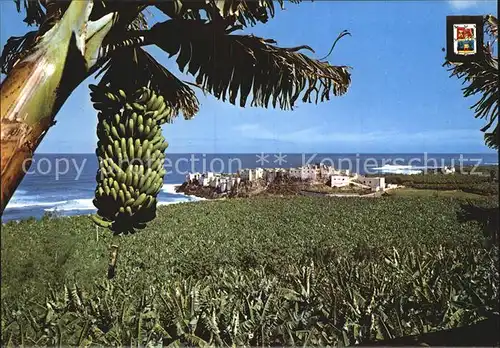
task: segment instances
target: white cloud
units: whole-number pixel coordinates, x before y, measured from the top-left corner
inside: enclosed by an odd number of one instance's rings
[[[471,8],[476,7],[478,3],[478,1],[470,0],[448,0],[448,2],[450,5],[452,7],[457,10],[461,10]]]
[[[354,132],[339,131],[325,132],[323,128],[318,127],[314,127],[287,132],[272,131],[258,124],[245,124],[235,127],[234,129],[238,135],[244,138],[259,140],[272,140],[291,143],[304,144],[335,143],[354,144],[361,143],[365,144],[370,143],[375,143],[384,144],[388,143],[401,144],[407,144],[413,142],[437,143],[462,142],[475,142],[483,137],[478,136],[479,130],[475,129],[456,129],[434,130],[415,132],[399,132],[394,130],[365,132],[365,131]]]

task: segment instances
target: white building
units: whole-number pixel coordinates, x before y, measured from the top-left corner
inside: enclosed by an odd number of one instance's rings
[[[302,176],[302,172],[301,168],[291,168],[288,173],[291,178],[293,178],[300,179]]]
[[[186,181],[189,182],[198,181],[201,175],[200,173],[188,173],[186,176]]]
[[[331,176],[332,175],[339,175],[340,173],[340,171],[335,170],[334,167],[331,166],[321,165],[319,169],[319,173],[322,178],[327,178]]]
[[[269,169],[265,171],[265,178],[267,181],[268,182],[273,182],[276,178],[277,174],[279,171],[275,169]]]
[[[219,188],[221,192],[226,192],[227,186],[227,182],[225,181],[221,181],[219,185]]]
[[[357,180],[361,183],[365,185],[370,187],[373,191],[385,190],[386,185],[385,184],[385,178],[383,177],[369,177],[359,176]]]
[[[288,172],[289,177],[292,178],[301,179],[302,177],[302,171],[301,167],[297,168],[290,168]]]
[[[262,179],[264,178],[264,174],[265,172],[263,168],[257,168],[253,169],[243,169],[239,171],[239,175],[242,180],[254,181],[255,180]]]
[[[228,185],[227,189],[232,191],[233,187],[237,187],[239,184],[241,179],[240,178],[230,177],[228,180],[227,185]]]
[[[218,187],[220,180],[218,177],[213,177],[208,179],[210,183],[210,186],[214,188]]]
[[[320,168],[315,166],[307,165],[308,166],[304,166],[297,168],[291,168],[289,171],[289,176],[292,178],[300,179],[301,180],[309,180],[316,181],[318,177],[320,174]]]
[[[309,180],[316,181],[320,174],[320,171],[318,167],[316,167],[310,166],[312,167],[308,167],[302,168],[302,180]]]
[[[351,181],[351,177],[342,175],[333,175],[330,177],[330,181],[331,187],[342,187],[347,186],[349,185]]]
[[[210,184],[210,180],[207,178],[203,177],[201,178],[200,179],[200,185],[205,186],[203,187],[208,187]]]
[[[255,177],[256,181],[258,179],[262,179],[264,176],[264,169],[262,168],[256,168],[254,172],[255,173]]]
[[[245,180],[252,181],[253,179],[253,173],[251,169],[243,169],[239,171],[239,175],[241,179],[241,180]]]
[[[442,173],[445,174],[454,174],[455,172],[455,167],[450,167],[444,166],[441,170]]]

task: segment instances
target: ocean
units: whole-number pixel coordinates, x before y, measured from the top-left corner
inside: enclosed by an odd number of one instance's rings
[[[257,154],[167,154],[165,165],[167,172],[159,198],[160,205],[199,201],[201,198],[175,193],[175,186],[183,183],[188,172],[217,172],[234,173],[241,168],[285,168],[296,167],[306,164],[322,163],[361,174],[388,173],[417,174],[426,168],[447,166],[474,165],[498,165],[498,157],[497,153],[485,154],[304,154],[261,153]],[[61,216],[88,214],[96,212],[92,202],[96,185],[97,161],[95,154],[38,154],[34,156],[32,164],[23,180],[8,204],[2,216],[2,222],[24,219],[31,217],[40,218],[47,213],[54,213]]]

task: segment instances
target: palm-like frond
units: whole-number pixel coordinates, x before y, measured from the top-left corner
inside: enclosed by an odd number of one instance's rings
[[[205,18],[210,21],[223,20],[228,24],[245,26],[254,25],[258,22],[265,23],[275,15],[275,1],[282,9],[285,2],[284,0],[210,0],[206,1],[194,0],[173,0],[155,4],[156,7],[173,19],[200,19]],[[291,3],[298,3],[302,0],[290,0]]]
[[[277,104],[283,109],[291,109],[296,101],[304,91],[302,99],[305,102],[329,100],[331,94],[338,96],[346,92],[350,84],[349,68],[345,66],[332,66],[328,63],[315,60],[298,51],[302,49],[313,50],[306,46],[291,48],[280,48],[273,45],[276,41],[264,39],[249,35],[229,35],[227,31],[213,23],[205,24],[201,21],[171,20],[154,26],[151,30],[152,42],[172,56],[178,53],[177,63],[182,71],[186,70],[196,78],[196,83],[217,97],[225,101],[228,95],[230,103],[235,104],[239,92],[240,106],[245,107],[248,96],[252,93],[252,106],[268,107],[270,100],[275,108]]]
[[[23,36],[19,37],[13,37],[9,38],[3,49],[1,57],[1,73],[5,74],[9,73],[13,66],[26,52],[33,44],[38,31],[31,31]]]
[[[130,24],[129,27],[130,30],[147,30],[149,27],[148,21],[146,15],[143,10],[143,12],[138,13],[137,17],[134,18]]]
[[[139,70],[142,81],[152,80],[165,96],[171,93],[172,106],[189,118],[198,111],[198,102],[191,89],[154,60],[149,54],[139,48],[131,49],[140,45],[154,43],[171,55],[179,54],[177,61],[182,72],[186,68],[195,77],[198,86],[219,98],[235,104],[239,94],[239,104],[244,107],[250,95],[252,99],[251,105],[268,107],[270,102],[275,108],[278,104],[282,109],[291,109],[300,96],[304,102],[329,100],[330,95],[343,95],[350,85],[349,67],[343,66],[332,66],[326,62],[312,59],[299,51],[310,47],[278,48],[273,40],[267,40],[250,35],[230,35],[234,31],[247,25],[266,21],[275,14],[274,0],[175,0],[156,3],[148,0],[135,2],[95,0],[90,20],[96,20],[109,13],[118,13],[113,28],[106,38],[103,49],[106,53],[99,64],[106,62],[104,81],[124,79],[123,71],[130,72],[129,68]],[[15,0],[19,10],[22,4],[27,12],[29,22],[41,23],[40,32],[52,26],[50,18],[54,17],[55,22],[64,12],[65,4],[56,0]],[[23,38],[12,38],[5,47],[2,57],[2,70],[7,72],[36,37],[34,32]],[[155,25],[152,30],[147,30],[148,26],[144,12],[147,7],[153,4],[175,19]],[[283,8],[284,0],[279,0],[275,2]],[[42,5],[47,10],[45,15],[42,9]],[[134,58],[128,59],[130,51]]]
[[[460,79],[464,78],[464,84],[469,83],[463,90],[464,97],[468,97],[479,93],[482,95],[481,99],[475,104],[472,107],[475,113],[475,117],[483,119],[485,118],[494,121],[498,115],[498,57],[486,56],[485,59],[477,62],[457,63],[450,69],[452,78],[454,76]]]
[[[487,44],[482,48],[485,58],[479,61],[461,63],[447,62],[443,65],[448,66],[451,73],[450,77],[456,76],[459,79],[464,79],[462,83],[467,84],[462,90],[464,97],[472,96],[478,94],[482,97],[470,108],[474,110],[474,117],[482,119],[486,119],[487,123],[481,130],[485,135],[486,144],[490,147],[498,147],[498,139],[496,130],[498,121],[498,57],[493,56],[493,51],[491,46]],[[496,41],[498,33],[498,29],[496,17],[491,16],[486,16],[485,27],[486,34],[494,35],[494,41]],[[487,132],[494,127],[494,131]]]
[[[92,20],[96,20],[110,13],[118,13],[118,16],[114,25],[113,32],[122,34],[124,31],[131,30],[145,30],[149,27],[146,16],[144,12],[148,6],[147,1],[119,1],[95,0],[90,18]]]
[[[26,13],[26,17],[23,21],[29,25],[40,25],[44,22],[45,14],[42,8],[40,0],[14,0],[18,12],[21,12],[23,9]]]
[[[491,148],[498,150],[499,148],[499,141],[498,126],[498,122],[497,124],[493,131],[485,134],[484,136],[486,145]]]
[[[147,85],[159,92],[165,99],[168,106],[173,109],[173,117],[177,116],[181,111],[186,119],[192,118],[199,111],[199,103],[193,90],[178,79],[169,71],[155,60],[152,56],[141,48],[127,48],[114,54],[98,75],[103,74],[99,84],[114,84],[125,90],[128,88],[134,90],[139,86]]]
[[[492,15],[487,15],[485,19],[485,30],[487,34],[494,38],[494,42],[497,41],[498,35],[498,19]]]

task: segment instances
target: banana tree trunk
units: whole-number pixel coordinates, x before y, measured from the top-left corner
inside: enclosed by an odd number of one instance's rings
[[[29,168],[33,154],[50,127],[55,123],[54,119],[58,111],[75,88],[89,75],[92,62],[95,62],[95,56],[104,36],[110,29],[111,16],[107,17],[96,26],[89,28],[88,18],[92,9],[92,1],[81,1],[72,1],[60,22],[42,36],[29,55],[15,65],[0,86],[1,134],[1,199],[0,214],[2,214],[7,204]],[[96,40],[88,40],[89,35]]]

